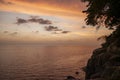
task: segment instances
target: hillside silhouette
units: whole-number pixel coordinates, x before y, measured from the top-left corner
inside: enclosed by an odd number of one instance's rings
[[[81,0],[84,2],[88,2],[87,9],[88,10],[82,11],[87,14],[87,18],[85,20],[87,25],[90,25],[95,26],[98,30],[100,26],[101,27],[106,27],[106,28],[114,30],[109,36],[105,36],[105,41],[102,45],[101,43],[101,48],[99,48],[93,51],[93,55],[91,57],[88,61],[85,71],[86,72],[85,79],[86,80],[120,80],[120,14],[120,1],[118,0],[86,0]]]

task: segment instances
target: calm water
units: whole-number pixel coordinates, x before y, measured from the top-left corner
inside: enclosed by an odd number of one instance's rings
[[[88,48],[77,46],[49,46],[31,45],[1,45],[0,48],[0,80],[64,80],[66,76],[71,75],[78,77],[80,77],[82,80],[84,76],[84,72],[79,68],[82,68],[86,63],[91,54],[91,51],[94,49],[89,47]],[[74,73],[77,71],[81,72],[80,73],[79,76]]]

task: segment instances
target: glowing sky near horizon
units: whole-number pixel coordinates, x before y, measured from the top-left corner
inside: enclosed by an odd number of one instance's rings
[[[83,26],[87,26],[85,24],[84,18],[85,20],[86,15],[81,12],[86,9],[85,5],[87,4],[80,2],[80,0],[0,0],[0,41],[6,41],[25,42],[61,42],[59,41],[66,42],[72,42],[72,43],[76,42],[86,43],[85,41],[89,40],[94,42],[95,39],[100,36],[108,33],[107,29],[103,28],[102,28],[98,31],[94,30],[96,29],[90,26],[87,28],[83,28]],[[17,22],[17,18],[26,19],[24,20],[29,20],[31,16],[36,16],[45,20],[48,20],[52,22],[52,24],[43,24],[32,22],[27,22],[19,25],[15,24]],[[45,30],[45,26],[52,26],[56,27],[61,30],[64,32],[62,34],[61,31],[47,31]],[[65,33],[64,31],[68,31],[68,33]]]

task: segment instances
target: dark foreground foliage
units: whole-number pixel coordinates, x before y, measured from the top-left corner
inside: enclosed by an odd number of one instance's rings
[[[101,45],[102,47],[97,49],[93,51],[93,55],[91,57],[88,61],[86,68],[86,80],[120,80],[120,0],[81,0],[84,2],[88,2],[88,6],[87,4],[88,9],[84,11],[83,12],[87,14],[86,23],[88,25],[96,26],[96,28],[103,26],[109,29],[114,29],[113,33],[108,36],[105,37],[106,42]]]

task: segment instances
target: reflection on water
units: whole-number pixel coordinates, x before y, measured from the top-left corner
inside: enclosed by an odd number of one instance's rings
[[[92,54],[90,54],[93,48],[88,48],[77,46],[48,46],[30,45],[2,45],[4,46],[0,46],[0,80],[64,80],[66,75],[75,75],[76,70],[77,71],[79,71],[81,70],[79,69],[85,65],[88,58]],[[83,78],[83,72],[80,72],[80,78]]]

